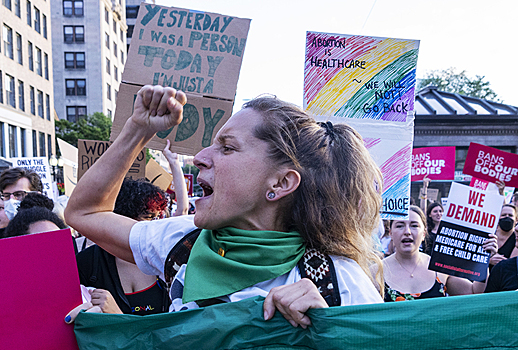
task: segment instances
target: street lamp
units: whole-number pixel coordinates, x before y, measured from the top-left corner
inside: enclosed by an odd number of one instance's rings
[[[64,160],[61,156],[58,160],[55,155],[52,155],[49,160],[49,165],[53,166],[52,167],[52,173],[53,179],[56,183],[56,166],[61,167],[64,165]]]

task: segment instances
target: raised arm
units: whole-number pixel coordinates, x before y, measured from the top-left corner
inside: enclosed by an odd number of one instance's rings
[[[127,261],[134,262],[129,243],[129,235],[131,228],[137,221],[113,213],[114,204],[125,175],[140,152],[146,144],[158,131],[165,130],[180,123],[182,119],[183,106],[186,102],[186,97],[184,93],[171,88],[166,88],[159,86],[144,86],[138,93],[134,105],[134,111],[132,115],[127,121],[118,137],[108,149],[83,176],[75,188],[65,211],[65,217],[68,224],[112,254]]]
[[[182,169],[178,158],[178,154],[170,151],[170,142],[171,141],[167,140],[167,144],[163,151],[163,153],[167,160],[170,166],[171,172],[172,173],[176,199],[177,203],[177,208],[173,216],[179,216],[188,214],[189,206],[189,202],[187,190],[184,178],[184,174]]]

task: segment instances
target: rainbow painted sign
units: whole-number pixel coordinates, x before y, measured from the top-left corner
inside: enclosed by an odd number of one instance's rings
[[[419,41],[399,39],[307,32],[306,45],[304,88],[304,108],[318,120],[349,124],[361,134],[368,149],[381,170],[384,176],[382,219],[393,219],[407,216],[410,196],[410,182],[414,118],[415,78]]]

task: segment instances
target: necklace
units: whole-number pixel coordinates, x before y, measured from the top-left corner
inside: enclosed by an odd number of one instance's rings
[[[397,258],[397,257],[395,254],[394,257],[401,267],[410,274],[410,277],[413,278],[414,276],[413,274],[419,264],[420,260],[420,257],[419,257],[417,262],[414,268],[411,272],[404,267]]]

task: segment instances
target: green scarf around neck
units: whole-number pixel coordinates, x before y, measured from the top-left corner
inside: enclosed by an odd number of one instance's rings
[[[296,232],[258,231],[251,231],[227,227],[222,229],[214,230],[202,230],[191,251],[186,270],[184,285],[183,302],[203,300],[228,295],[258,283],[275,278],[292,270],[301,258],[305,250],[304,239]]]

